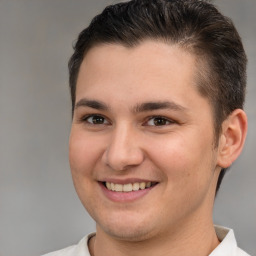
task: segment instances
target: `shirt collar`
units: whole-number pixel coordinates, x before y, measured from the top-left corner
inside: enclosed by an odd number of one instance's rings
[[[217,236],[221,243],[215,248],[209,256],[224,256],[233,255],[235,256],[237,251],[237,243],[233,231],[234,230],[219,226],[215,226],[215,229]]]
[[[223,227],[215,225],[215,231],[220,242],[221,242],[212,252],[209,256],[230,256],[228,255],[236,256],[237,254],[237,243],[234,234],[233,230]],[[83,246],[77,246],[80,247],[78,251],[81,253],[81,249],[84,253],[80,255],[86,255],[84,256],[90,255],[89,252],[88,245],[89,239],[96,235],[93,233],[88,235],[86,240],[82,242]],[[87,246],[84,246],[84,243],[87,243]]]

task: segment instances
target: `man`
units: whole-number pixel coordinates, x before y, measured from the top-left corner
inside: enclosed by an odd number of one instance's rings
[[[94,18],[90,26],[81,32],[69,63],[73,118],[70,139],[70,165],[75,188],[82,203],[96,223],[96,233],[83,238],[79,244],[47,255],[79,256],[138,255],[157,255],[238,256],[247,254],[237,247],[233,231],[213,225],[212,212],[215,196],[226,170],[235,160],[242,150],[247,130],[247,119],[243,107],[246,79],[246,56],[239,36],[231,21],[219,13],[214,6],[205,1],[195,0],[136,0],[107,7],[101,14]]]

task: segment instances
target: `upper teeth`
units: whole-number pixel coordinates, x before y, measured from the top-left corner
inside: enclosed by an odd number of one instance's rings
[[[108,182],[106,182],[106,186],[109,190],[119,192],[127,192],[136,191],[140,189],[144,189],[149,187],[153,184],[150,182],[140,182],[125,184],[116,184]]]

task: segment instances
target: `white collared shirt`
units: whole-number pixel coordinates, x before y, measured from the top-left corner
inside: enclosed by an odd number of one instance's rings
[[[249,256],[249,255],[238,247],[237,244],[233,230],[223,227],[219,226],[215,226],[215,230],[218,238],[221,242],[212,252],[209,256]]]
[[[249,255],[240,249],[237,245],[233,230],[219,226],[215,226],[215,230],[218,237],[218,238],[221,242],[212,252],[209,256],[249,256]],[[90,256],[89,250],[88,247],[88,242],[91,237],[95,235],[95,233],[93,233],[86,236],[76,245],[71,246],[64,249],[43,255],[44,256]]]

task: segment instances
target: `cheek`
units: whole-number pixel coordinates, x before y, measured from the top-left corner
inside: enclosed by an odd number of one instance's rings
[[[150,152],[149,154],[154,158],[154,162],[160,167],[161,166],[166,170],[170,170],[170,175],[173,170],[179,169],[181,173],[181,171],[187,169],[186,166],[192,164],[193,160],[196,160],[198,152],[197,145],[193,145],[192,141],[182,135],[175,133],[177,134],[172,134],[168,136],[164,136],[161,138],[154,139],[148,144],[155,145],[149,148]]]
[[[87,196],[91,189],[93,177],[93,171],[97,157],[95,145],[88,139],[81,136],[77,133],[71,133],[69,145],[69,159],[71,172],[74,185],[78,195],[83,204],[86,205],[84,201],[88,200]]]
[[[90,137],[91,136],[87,136],[82,132],[73,128],[71,131],[69,143],[69,159],[71,172],[74,185],[79,198],[88,211],[90,211],[89,206],[93,205],[92,198],[93,198],[90,194],[93,190],[94,180],[93,171],[99,154],[97,154],[98,150],[96,145]]]
[[[164,175],[165,179],[162,195],[163,201],[165,201],[165,209],[168,214],[173,211],[175,216],[182,216],[187,214],[187,213],[199,208],[203,203],[211,186],[213,175],[212,171],[213,167],[213,155],[208,143],[204,142],[192,143],[193,140],[180,139],[165,140],[162,144],[161,150],[157,152],[156,149],[160,147],[160,145],[151,153],[154,154],[154,162],[158,170]],[[168,219],[170,216],[166,216]]]
[[[101,146],[100,138],[95,138],[82,132],[72,129],[71,132],[69,143],[69,158],[71,170],[72,174],[86,175],[91,173],[93,168],[94,167],[97,161],[101,156],[103,150]]]
[[[200,134],[192,133],[186,136],[183,133],[182,135],[177,133],[167,137],[161,139],[163,140],[152,141],[151,144],[156,146],[151,148],[150,154],[154,159],[153,161],[159,170],[163,170],[162,171],[168,181],[180,191],[184,186],[189,187],[190,185],[195,188],[202,186],[205,181],[209,178],[211,174],[211,170],[213,166],[213,157],[211,145],[210,138],[204,139],[200,139]]]

